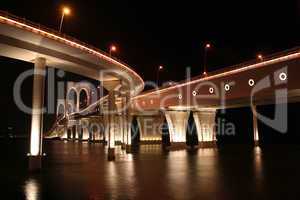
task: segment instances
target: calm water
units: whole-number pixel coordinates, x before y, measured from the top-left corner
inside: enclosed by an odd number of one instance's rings
[[[217,150],[206,149],[190,152],[184,150],[168,152],[162,151],[159,145],[149,146],[141,146],[139,152],[132,154],[123,153],[118,149],[118,154],[115,162],[106,162],[105,148],[100,144],[94,144],[53,141],[45,143],[45,150],[48,154],[44,162],[44,168],[41,174],[29,175],[26,170],[27,165],[25,155],[28,145],[23,141],[7,142],[1,141],[1,148],[0,185],[1,199],[28,199],[32,200],[41,199],[150,199],[289,199],[299,199],[300,191],[300,153],[300,148],[295,146],[273,146],[265,148],[254,148],[242,146],[226,146]]]

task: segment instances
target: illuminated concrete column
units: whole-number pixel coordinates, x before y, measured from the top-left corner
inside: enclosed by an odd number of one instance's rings
[[[254,145],[257,146],[259,145],[259,138],[258,129],[257,118],[256,114],[253,113],[253,133],[254,141]],[[256,110],[256,106],[254,106],[255,111]]]
[[[43,58],[36,58],[34,68],[33,85],[32,108],[32,119],[31,123],[30,144],[29,168],[32,172],[33,171],[41,169],[42,149],[42,142],[43,134],[42,136],[43,126],[43,112],[42,112],[44,101],[44,86],[46,71],[46,60]]]
[[[125,130],[124,136],[125,134],[126,151],[127,153],[131,153],[132,151],[132,142],[131,129],[132,119],[131,112],[130,101],[130,93],[127,93],[125,99],[126,107],[124,120],[125,121],[124,126],[124,132]]]
[[[89,132],[89,128],[84,126],[82,129],[83,133],[82,134],[82,140],[89,140],[89,136],[90,136]]]
[[[82,140],[82,131],[81,122],[78,120],[76,124],[76,130],[75,139],[80,140],[78,141]]]
[[[163,124],[164,120],[163,116],[161,115],[145,115],[143,116],[137,116],[138,128],[139,128],[140,136],[140,142],[148,144],[161,143],[162,138],[162,134],[161,125]]]
[[[63,130],[63,134],[62,139],[67,139],[68,137],[68,129],[67,125],[64,125]]]
[[[116,91],[112,90],[110,92],[109,90],[108,101],[108,111],[109,109],[108,118],[108,160],[114,160],[115,158],[115,133],[116,129],[115,124],[115,112],[116,108],[115,101],[115,92]]]
[[[103,142],[106,144],[108,144],[109,132],[109,117],[106,113],[104,116],[104,131]]]
[[[115,132],[115,141],[117,145],[122,144],[122,139],[123,141],[122,136],[123,129],[122,124],[122,115],[120,113],[116,113],[114,117],[115,123],[115,127],[117,130]]]
[[[193,114],[193,115],[195,122],[198,136],[199,146],[204,148],[211,147],[215,147],[216,145],[216,137],[215,124],[216,110],[205,110],[201,111],[195,111]]]
[[[169,129],[171,146],[172,145],[181,146],[186,146],[186,134],[188,122],[189,115],[189,111],[166,111],[165,114]]]
[[[121,110],[120,123],[121,139],[121,147],[123,150],[126,149],[126,136],[125,132],[126,126],[125,128],[126,124],[126,97],[122,97],[121,103],[122,102]]]
[[[84,140],[88,140],[90,135],[89,132],[89,123],[88,119],[83,119],[85,120],[81,120],[81,135],[82,133],[81,139]]]
[[[71,129],[71,134],[72,132],[71,137],[72,140],[76,140],[76,134],[77,130],[76,132],[77,126],[78,125],[73,125]]]

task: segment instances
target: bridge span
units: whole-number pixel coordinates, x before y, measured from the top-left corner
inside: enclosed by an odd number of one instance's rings
[[[167,144],[171,144],[168,148],[187,147],[186,140],[187,142],[186,134],[188,130],[188,121],[191,115],[196,125],[198,144],[199,147],[216,147],[216,113],[217,109],[222,109],[242,107],[251,107],[253,114],[253,120],[251,123],[253,126],[253,140],[254,144],[258,145],[259,141],[257,121],[266,119],[256,111],[256,106],[272,104],[280,105],[292,102],[299,102],[300,88],[298,77],[300,62],[300,48],[295,48],[290,50],[265,57],[262,61],[255,60],[243,63],[217,71],[209,73],[207,76],[198,76],[164,88],[157,88],[154,90],[145,92],[132,98],[127,105],[123,105],[124,109],[120,103],[116,103],[117,107],[113,123],[117,129],[114,133],[114,141],[109,141],[109,136],[107,130],[108,123],[104,112],[96,110],[94,105],[85,109],[89,112],[79,114],[75,119],[85,121],[85,131],[87,136],[90,135],[89,140],[94,140],[110,142],[117,144],[124,144],[127,148],[127,152],[130,152],[130,147],[134,141],[138,139],[140,143],[163,143],[164,136],[162,127],[167,123],[168,131]],[[83,138],[70,133],[73,131],[69,130],[69,135],[66,130],[61,137],[65,139],[72,139],[72,134],[76,140]],[[95,123],[102,124],[103,130],[93,131],[93,129],[88,129],[89,125],[89,119],[91,127]],[[127,110],[125,119],[123,110]],[[281,117],[277,123],[283,123]],[[284,128],[278,131],[285,132]],[[284,112],[280,114],[286,114],[286,110]]]
[[[60,69],[93,79],[99,81],[100,85],[107,89],[110,94],[105,98],[109,100],[109,108],[113,109],[114,105],[114,100],[123,97],[128,97],[133,96],[143,91],[144,83],[141,77],[127,65],[117,59],[94,47],[69,36],[19,17],[13,15],[9,13],[0,11],[0,56],[3,56],[28,62],[34,63],[33,83],[32,121],[31,125],[29,159],[29,165],[32,170],[41,168],[42,146],[43,113],[42,113],[44,94],[44,90],[46,71],[46,66]],[[71,103],[73,112],[79,112],[79,106]],[[108,148],[113,156],[114,144]],[[70,91],[75,88],[69,87]],[[97,103],[91,101],[88,103]],[[86,90],[87,94],[90,91]]]
[[[138,123],[142,140],[146,140],[153,137],[160,138],[161,131],[156,131],[156,135],[151,129],[151,125],[156,127],[166,119],[169,129],[171,144],[181,144],[186,145],[186,134],[189,115],[192,115],[195,122],[200,146],[215,146],[216,142],[215,118],[217,109],[222,109],[242,107],[251,107],[253,114],[253,137],[254,143],[258,144],[259,140],[258,134],[257,119],[262,120],[267,119],[256,111],[256,106],[260,105],[277,104],[275,105],[285,104],[293,102],[299,102],[300,92],[300,85],[298,76],[300,63],[300,48],[294,48],[294,49],[268,56],[261,61],[256,60],[243,63],[210,73],[206,76],[201,76],[190,79],[168,87],[155,89],[155,90],[143,93],[133,98],[130,108],[132,115],[137,116]],[[278,131],[285,132],[287,127]],[[284,123],[280,118],[278,124]],[[281,114],[287,114],[285,109]]]
[[[108,160],[115,160],[115,146],[119,144],[130,154],[133,143],[163,143],[167,149],[187,146],[188,121],[191,115],[196,126],[198,147],[216,147],[216,110],[237,107],[250,106],[253,113],[253,141],[257,146],[259,139],[257,123],[259,119],[269,124],[273,119],[268,119],[256,111],[256,105],[274,104],[279,105],[299,101],[300,85],[298,76],[300,67],[300,47],[266,57],[262,60],[251,61],[210,73],[206,76],[195,77],[170,86],[140,93],[144,87],[144,83],[141,77],[128,66],[122,62],[91,46],[72,38],[42,26],[0,11],[0,55],[12,58],[34,63],[33,86],[32,119],[30,137],[29,166],[31,170],[41,169],[43,137],[59,137],[66,140],[87,140],[91,142],[98,141],[108,145]],[[92,86],[79,83],[69,83],[65,98],[57,100],[57,120],[48,135],[43,134],[44,83],[46,74],[46,66],[60,69],[98,80],[104,88],[108,89],[108,96],[94,96],[95,92],[88,87]],[[80,98],[81,94],[86,96],[85,106],[81,105]],[[167,127],[164,131],[169,133],[163,135],[163,127],[166,123]],[[279,131],[285,132],[287,127],[280,127]],[[286,110],[279,109],[280,114],[285,114]],[[281,123],[280,118],[276,123]]]

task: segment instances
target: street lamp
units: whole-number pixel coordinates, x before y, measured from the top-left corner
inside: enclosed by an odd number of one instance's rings
[[[263,61],[263,58],[262,54],[258,54],[257,57],[258,60]]]
[[[109,49],[109,54],[111,57],[112,53],[112,52],[116,52],[117,48],[115,45],[111,45]]]
[[[60,34],[61,32],[64,18],[65,15],[69,15],[71,11],[68,7],[64,7],[62,10],[62,14],[60,22],[59,31]]]
[[[204,60],[203,69],[204,67],[203,75],[206,76],[207,74],[206,68],[207,62],[207,51],[211,48],[211,44],[209,43],[207,43],[204,48]]]
[[[156,81],[157,86],[159,86],[159,72],[163,70],[164,67],[161,65],[160,65],[157,70]]]

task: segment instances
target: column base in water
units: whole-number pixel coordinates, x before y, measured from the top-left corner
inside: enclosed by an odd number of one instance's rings
[[[198,147],[201,148],[216,148],[217,146],[217,145],[216,141],[207,141],[203,142],[199,142]]]
[[[187,142],[171,142],[171,145],[167,146],[166,149],[169,150],[176,150],[187,149],[188,147],[186,143]]]

